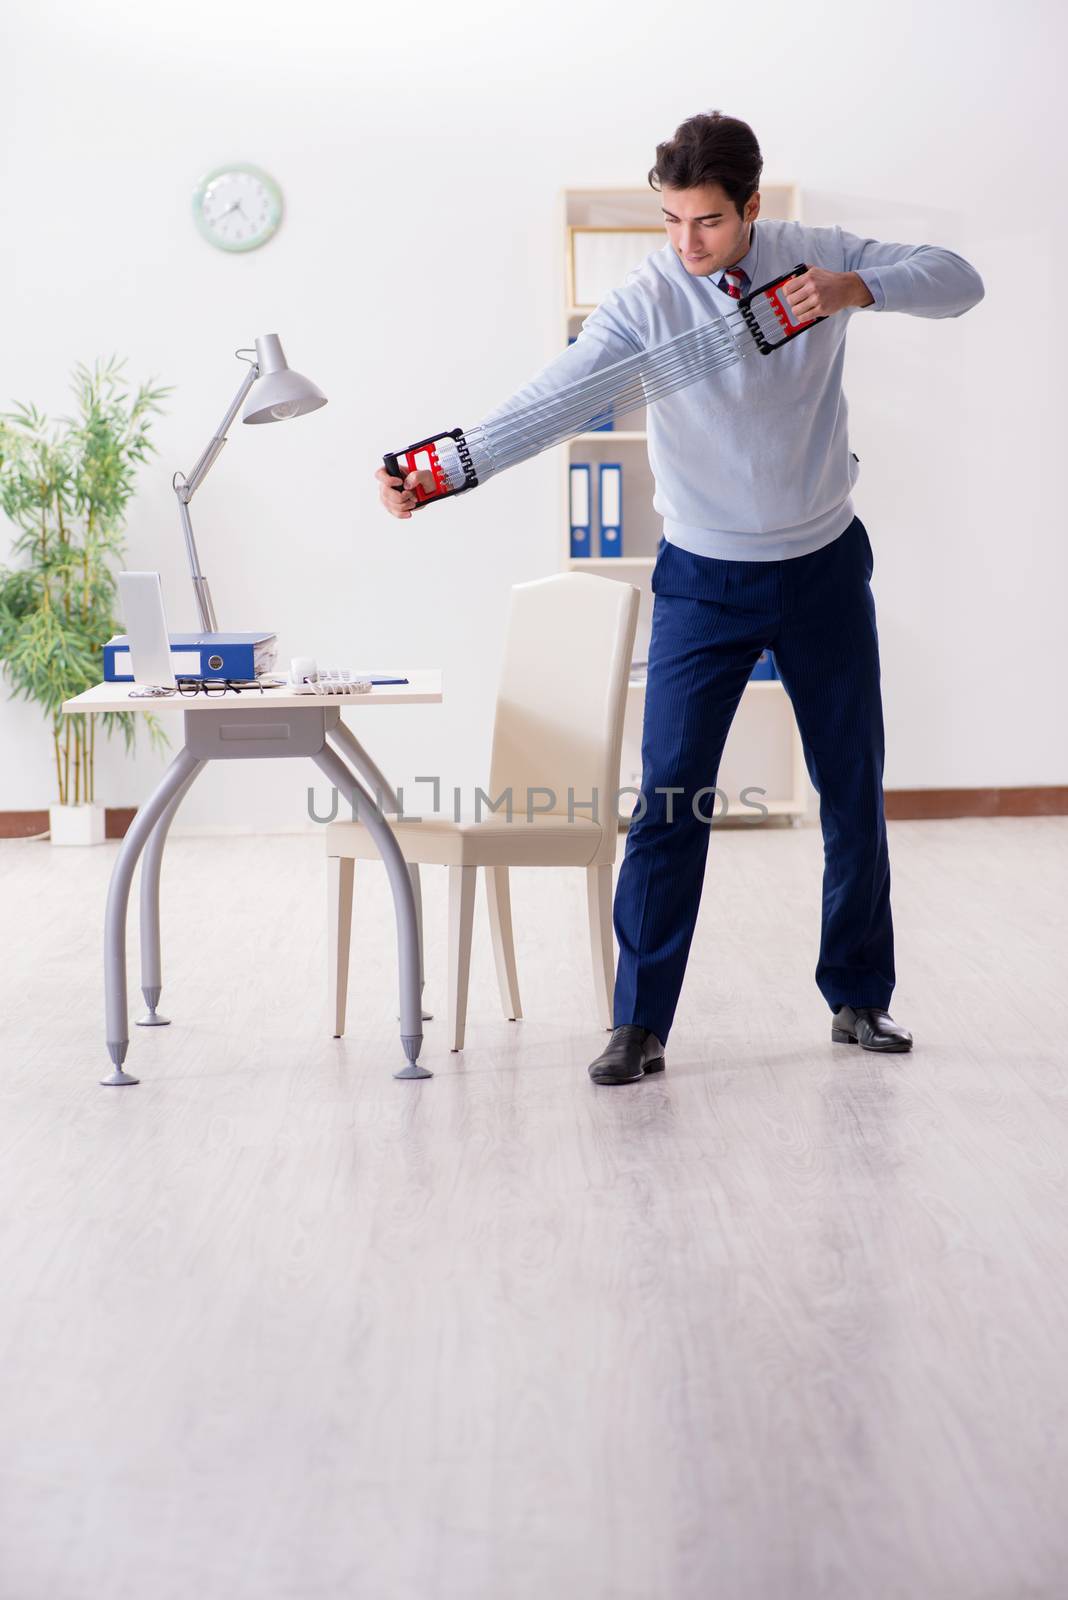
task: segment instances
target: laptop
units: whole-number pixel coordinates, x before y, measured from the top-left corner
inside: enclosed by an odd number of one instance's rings
[[[151,688],[175,690],[176,684],[159,571],[123,571],[118,574],[118,588],[130,655],[132,674],[136,684]]]

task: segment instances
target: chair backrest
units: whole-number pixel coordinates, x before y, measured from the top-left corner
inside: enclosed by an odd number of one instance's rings
[[[573,792],[576,818],[591,819],[590,801],[595,795],[604,838],[596,860],[614,860],[618,835],[617,797],[624,716],[640,596],[634,584],[584,573],[570,572],[512,586],[504,660],[496,704],[490,774],[490,799],[511,788],[515,816],[525,816],[529,790],[531,808],[567,815],[569,787]]]

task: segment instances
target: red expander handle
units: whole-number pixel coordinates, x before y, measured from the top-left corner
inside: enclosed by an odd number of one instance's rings
[[[770,300],[776,316],[786,332],[792,333],[808,326],[818,319],[810,317],[798,322],[792,321],[788,303],[781,298],[779,292],[783,286],[795,274],[790,274],[773,288],[765,291],[766,297]]]
[[[417,483],[412,491],[421,505],[448,493],[448,482],[433,441],[416,448],[397,452],[396,458],[405,476],[412,471],[423,473],[430,471],[434,486],[433,490],[426,489],[422,483]]]

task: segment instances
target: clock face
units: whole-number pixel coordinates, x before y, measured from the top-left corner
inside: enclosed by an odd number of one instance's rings
[[[215,170],[202,179],[193,196],[194,215],[201,232],[210,243],[223,250],[237,252],[256,249],[272,237],[280,222],[282,213],[282,196],[279,187],[268,174],[255,166],[231,164]]]

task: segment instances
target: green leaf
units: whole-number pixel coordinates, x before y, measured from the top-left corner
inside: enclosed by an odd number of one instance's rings
[[[143,383],[131,397],[124,361],[114,356],[73,366],[71,386],[78,403],[76,415],[51,420],[31,403],[16,401],[0,415],[0,509],[13,526],[10,566],[0,568],[0,669],[13,697],[36,701],[51,722],[62,724],[61,704],[102,678],[102,644],[117,630],[115,573],[124,558],[126,513],[136,488],[138,469],[157,449],[149,434],[153,417],[173,388]],[[152,745],[159,747],[163,729],[132,712],[103,717],[105,736],[121,732],[127,751],[134,747],[138,725],[144,727]]]

